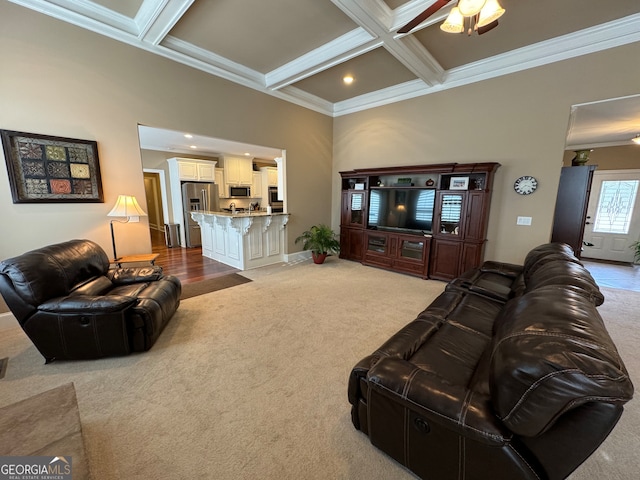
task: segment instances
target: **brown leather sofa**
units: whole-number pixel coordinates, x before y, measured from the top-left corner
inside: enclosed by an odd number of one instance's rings
[[[347,388],[354,426],[369,436],[370,442],[422,478],[438,480],[507,479],[564,479],[589,457],[609,434],[623,412],[623,405],[633,397],[633,387],[623,363],[596,307],[605,300],[597,285],[567,245],[547,244],[530,251],[523,266],[489,262],[449,283],[444,292],[416,318],[353,368]]]
[[[57,360],[89,359],[127,354],[150,349],[178,307],[180,302],[181,284],[176,277],[164,275],[160,266],[110,269],[109,258],[100,246],[89,240],[73,240],[44,247],[0,262],[0,293],[25,332],[48,363]]]

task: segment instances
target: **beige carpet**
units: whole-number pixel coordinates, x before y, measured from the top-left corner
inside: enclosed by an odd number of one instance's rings
[[[293,266],[274,266],[242,273],[254,281],[183,301],[176,315],[151,351],[143,354],[85,362],[57,362],[47,365],[17,326],[0,330],[0,356],[10,356],[6,377],[0,381],[0,407],[72,381],[75,385],[87,453],[94,479],[171,479],[192,478],[215,479],[413,479],[413,475],[371,445],[366,436],[352,428],[346,390],[348,376],[352,366],[412,319],[443,290],[444,284],[376,269],[331,257],[321,267],[307,262]],[[640,417],[634,400],[605,444],[571,479],[632,479],[638,469]],[[640,306],[640,294],[606,289],[607,300],[601,309],[638,386],[640,326],[635,323]]]
[[[0,444],[2,455],[13,456],[35,456],[70,457],[71,472],[74,480],[89,480],[91,476],[86,456],[76,398],[75,390],[72,382],[33,396],[0,409]]]

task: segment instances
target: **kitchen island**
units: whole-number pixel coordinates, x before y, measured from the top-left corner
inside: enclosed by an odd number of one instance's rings
[[[283,213],[269,213],[263,212],[241,213],[203,211],[191,212],[192,218],[198,223],[201,229],[202,247],[202,255],[241,270],[247,270],[284,261],[285,227],[288,221],[289,214]]]

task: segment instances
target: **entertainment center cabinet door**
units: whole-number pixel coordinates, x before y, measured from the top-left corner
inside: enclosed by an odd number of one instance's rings
[[[343,192],[343,199],[341,224],[347,226],[364,228],[366,212],[366,192],[362,191],[354,191],[351,190]]]
[[[465,272],[480,266],[483,258],[485,242],[464,242],[462,249],[462,255],[460,263],[460,269],[456,276],[456,277]]]
[[[364,237],[364,253],[363,264],[368,265],[377,266],[387,268],[393,266],[393,258],[395,254],[396,244],[396,236],[384,232],[366,231]]]
[[[488,213],[488,197],[486,193],[482,191],[472,191],[467,192],[466,207],[466,221],[464,227],[464,235],[463,237],[465,241],[484,241],[486,234],[486,228]]]
[[[341,226],[340,241],[341,246],[340,249],[340,258],[362,262],[363,257],[363,250],[364,232],[362,229],[345,227],[346,226]]]
[[[454,241],[446,239],[436,238],[433,243],[431,260],[429,270],[429,276],[433,279],[448,281],[454,279],[458,274],[460,261],[463,245],[462,241]]]
[[[407,273],[421,276],[423,278],[427,278],[428,274],[429,264],[428,260],[430,256],[431,242],[431,237],[407,235],[399,235],[397,239],[397,253],[393,265],[394,269]]]

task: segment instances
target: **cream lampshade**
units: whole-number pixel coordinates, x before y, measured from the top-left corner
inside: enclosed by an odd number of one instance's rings
[[[139,222],[139,216],[147,216],[138,203],[135,196],[123,195],[119,195],[115,205],[107,215],[111,217],[126,217],[126,220],[112,220],[110,222],[111,235],[114,258],[117,261],[119,257],[117,256],[113,224],[114,221],[121,223],[134,222]]]

